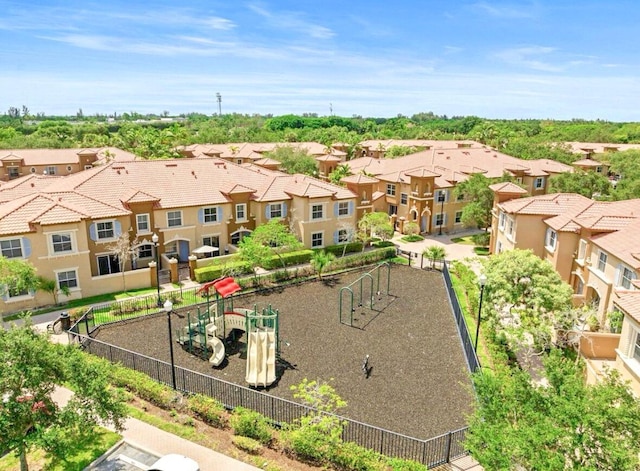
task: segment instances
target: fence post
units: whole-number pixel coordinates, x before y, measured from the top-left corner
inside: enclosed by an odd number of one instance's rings
[[[453,432],[449,431],[447,437],[446,456],[446,462],[450,464],[451,441],[452,443],[452,433]]]

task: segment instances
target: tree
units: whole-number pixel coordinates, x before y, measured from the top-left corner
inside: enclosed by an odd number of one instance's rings
[[[532,251],[516,249],[497,254],[485,261],[484,269],[487,279],[485,296],[486,302],[483,316],[491,322],[496,331],[503,332],[514,349],[528,348],[542,350],[549,348],[554,336],[554,326],[558,324],[558,316],[570,307],[573,292],[570,286],[564,282],[550,263],[537,257]]]
[[[458,184],[454,191],[455,197],[464,197],[464,199],[469,201],[464,207],[462,211],[462,221],[465,226],[475,226],[479,228],[485,229],[489,227],[491,223],[491,212],[493,205],[493,200],[494,196],[492,191],[488,186],[495,182],[480,173],[474,173],[466,180]]]
[[[323,251],[318,251],[314,253],[311,259],[311,264],[318,274],[318,278],[322,280],[322,273],[325,268],[329,265],[329,263],[335,259],[335,256],[331,253]]]
[[[117,260],[118,260],[119,270],[122,275],[123,287],[123,291],[126,291],[126,281],[125,272],[127,263],[130,259],[134,264],[138,257],[137,251],[133,248],[138,245],[138,240],[137,236],[133,241],[130,241],[130,237],[128,232],[124,230],[113,243],[108,245],[106,248],[113,253]]]
[[[252,240],[246,244],[239,244],[240,258],[247,256],[242,254],[243,250],[248,251],[249,247],[253,252],[251,257],[257,257],[263,261],[266,253],[277,256],[280,260],[284,268],[285,266],[284,260],[281,255],[286,252],[296,250],[302,247],[302,243],[297,239],[296,235],[291,232],[288,226],[284,224],[280,218],[271,218],[268,223],[258,226],[249,237]],[[257,246],[250,246],[254,243],[265,248],[258,251]]]
[[[389,216],[383,212],[373,212],[364,214],[358,223],[359,230],[371,237],[377,236],[384,240],[387,240],[393,236],[394,229],[389,220]]]
[[[433,245],[428,247],[423,250],[422,255],[428,258],[431,262],[431,269],[434,269],[436,260],[443,261],[446,257],[446,251],[444,247],[437,245]]]
[[[8,291],[13,294],[16,294],[27,291],[35,291],[39,285],[39,280],[36,272],[36,268],[27,261],[16,258],[7,258],[0,255],[0,295]]]
[[[582,365],[562,356],[560,350],[554,349],[544,362],[545,384],[535,383],[527,372],[499,365],[493,370],[484,369],[473,376],[478,405],[471,418],[465,444],[475,459],[486,469],[498,470],[525,469],[534,471],[573,470],[637,470],[640,465],[638,444],[640,440],[640,403],[614,370],[594,386],[585,385]]]
[[[580,194],[588,198],[592,198],[598,196],[605,196],[610,193],[612,186],[608,179],[603,175],[594,171],[584,171],[578,170],[572,173],[567,172],[552,176],[549,180],[549,191],[552,193],[575,193]]]
[[[344,185],[341,183],[341,179],[346,177],[352,175],[351,169],[348,164],[339,164],[334,170],[334,171],[329,174],[329,181],[334,184],[339,185]]]
[[[265,153],[265,155],[279,161],[281,164],[281,169],[290,174],[299,174],[313,175],[317,174],[317,163],[314,158],[304,150],[299,149],[289,146],[278,146],[271,152]]]
[[[620,176],[620,180],[616,182],[615,190],[613,192],[614,199],[619,200],[636,198],[640,198],[640,151],[634,150],[614,153],[610,157],[610,171],[615,174]]]
[[[38,289],[46,292],[52,295],[55,305],[59,305],[59,294],[61,293],[66,296],[70,296],[70,291],[69,287],[65,285],[58,287],[56,280],[43,277],[38,277]]]
[[[36,333],[27,318],[22,327],[13,326],[8,330],[0,329],[0,363],[4,366],[0,371],[0,428],[3,432],[0,438],[0,450],[14,452],[20,459],[21,471],[28,471],[27,452],[34,447],[44,449],[48,456],[64,459],[68,444],[88,436],[98,425],[113,424],[117,430],[121,430],[127,410],[116,390],[110,387],[106,367],[103,363],[92,362],[77,347],[51,343],[45,335]],[[52,400],[52,394],[57,385],[68,384],[76,393],[66,406],[60,407]]]
[[[414,235],[418,235],[420,231],[420,227],[419,226],[416,222],[411,221],[404,223],[403,231],[405,235],[414,236]]]

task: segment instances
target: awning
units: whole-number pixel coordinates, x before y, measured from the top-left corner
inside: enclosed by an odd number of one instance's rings
[[[192,253],[197,254],[204,254],[214,252],[219,252],[219,248],[210,246],[208,245],[204,245],[202,246],[197,248],[192,251]]]

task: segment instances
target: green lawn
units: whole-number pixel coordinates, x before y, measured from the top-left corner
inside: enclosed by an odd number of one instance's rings
[[[73,447],[69,449],[64,461],[54,461],[50,458],[46,456],[43,450],[37,449],[28,454],[27,458],[30,469],[45,469],[48,471],[81,471],[116,444],[122,438],[116,433],[100,428],[96,433],[84,441],[76,442]],[[11,453],[0,458],[0,471],[15,471],[20,469],[19,460],[14,454]]]
[[[473,242],[471,234],[468,236],[452,238],[452,242],[464,245],[477,245]]]

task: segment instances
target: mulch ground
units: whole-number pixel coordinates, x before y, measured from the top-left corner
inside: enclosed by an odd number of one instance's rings
[[[359,287],[354,288],[356,298],[353,327],[339,321],[340,288],[357,279],[362,273],[358,272],[260,294],[241,295],[234,299],[234,307],[261,308],[270,305],[279,311],[282,365],[279,380],[266,391],[276,396],[293,399],[290,386],[300,383],[304,378],[329,382],[349,405],[338,412],[349,418],[411,436],[425,439],[466,426],[465,418],[473,409],[473,397],[469,374],[441,273],[394,265],[391,270],[390,296],[384,295],[386,284],[386,269],[381,272],[381,293],[372,309],[357,306]],[[132,322],[101,327],[97,336],[99,340],[169,362],[168,334],[166,316],[161,315]],[[245,335],[228,351],[229,356],[220,367],[214,368],[205,360],[191,354],[174,343],[175,364],[245,386]],[[184,311],[172,316],[174,330],[186,325],[187,319]],[[343,313],[348,319],[350,310],[348,293],[343,292]],[[369,376],[364,375],[362,365],[365,355],[369,355]],[[364,285],[364,298],[368,299],[367,281]],[[193,318],[197,310],[190,308]]]

